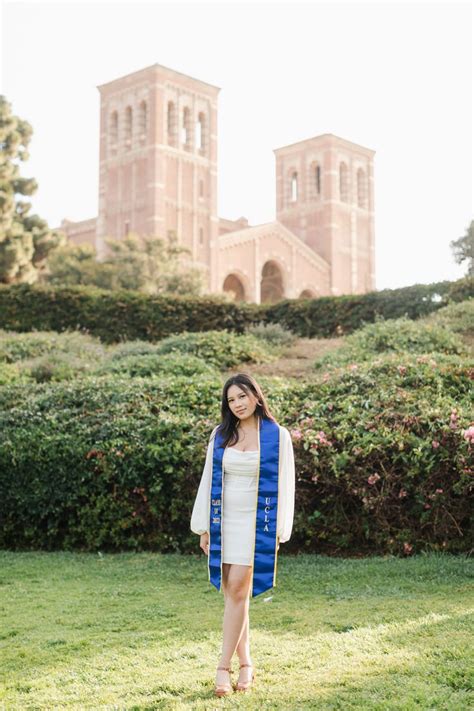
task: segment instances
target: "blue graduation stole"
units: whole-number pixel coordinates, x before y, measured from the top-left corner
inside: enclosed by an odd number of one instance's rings
[[[277,528],[280,434],[278,425],[275,421],[261,418],[258,432],[259,452],[259,464],[257,472],[257,491],[254,552],[253,559],[253,572],[250,596],[254,597],[268,590],[276,585],[277,558],[278,539]],[[210,513],[210,534],[208,564],[209,580],[218,590],[222,592],[222,507],[224,494],[222,461],[225,450],[222,437],[217,430],[214,441],[213,450]]]

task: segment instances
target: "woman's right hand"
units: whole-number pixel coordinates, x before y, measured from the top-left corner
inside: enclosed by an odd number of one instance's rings
[[[209,534],[210,533],[206,532],[200,535],[200,546],[204,553],[207,555],[209,554]]]

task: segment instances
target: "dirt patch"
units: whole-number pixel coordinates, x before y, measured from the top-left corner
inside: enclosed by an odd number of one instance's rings
[[[279,359],[270,363],[264,364],[248,364],[242,365],[242,371],[257,375],[296,377],[300,377],[315,374],[313,364],[316,358],[338,348],[343,343],[343,338],[314,339],[306,338],[300,338],[291,345],[286,348]],[[234,368],[228,372],[235,372]]]

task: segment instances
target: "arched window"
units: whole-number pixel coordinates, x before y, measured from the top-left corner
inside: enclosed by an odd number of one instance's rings
[[[298,198],[298,176],[297,172],[293,172],[291,177],[290,194],[290,198],[291,202],[296,202]]]
[[[339,168],[339,188],[340,200],[344,202],[348,202],[349,198],[348,179],[348,170],[347,165],[343,162],[341,162]]]
[[[363,169],[359,168],[357,172],[357,201],[358,207],[363,208],[367,208],[367,182],[365,173]]]
[[[130,106],[127,106],[125,112],[125,145],[127,149],[131,149],[130,148],[132,144],[133,120],[133,116],[132,109]]]
[[[118,111],[113,111],[110,116],[109,129],[110,150],[114,155],[117,151],[118,137]]]
[[[177,115],[176,108],[174,102],[170,101],[169,100],[167,108],[167,126],[168,144],[176,146],[177,130]]]
[[[316,194],[319,195],[321,194],[321,169],[319,164],[318,163],[315,167],[315,171],[314,175]]]
[[[187,150],[191,150],[191,113],[189,107],[184,107],[182,114],[181,137],[181,143],[183,147]]]
[[[196,123],[196,135],[195,137],[196,147],[201,154],[205,154],[207,146],[206,145],[206,119],[204,113],[200,112],[198,116],[198,120]]]
[[[146,138],[148,128],[148,124],[147,105],[146,101],[141,101],[139,108],[138,120],[139,138],[140,142],[144,142]]]

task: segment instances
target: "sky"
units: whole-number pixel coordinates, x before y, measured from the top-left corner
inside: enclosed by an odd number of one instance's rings
[[[470,2],[304,2],[148,2],[42,2],[3,0],[1,7],[2,46],[0,91],[11,104],[15,114],[29,121],[34,129],[29,160],[22,165],[22,176],[36,178],[40,187],[32,199],[32,210],[57,228],[63,218],[79,220],[98,215],[99,85],[156,63],[161,64],[220,87],[218,131],[218,215],[233,220],[245,215],[252,225],[275,220],[275,148],[329,132],[374,150],[376,289],[460,278],[466,271],[466,265],[455,265],[449,242],[463,235],[473,217],[473,117],[472,6]]]

